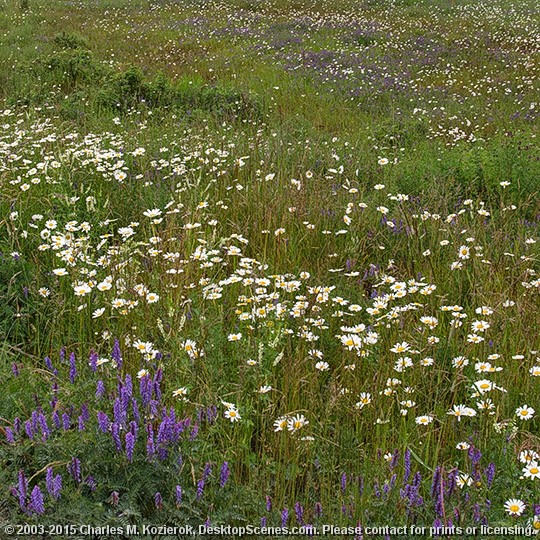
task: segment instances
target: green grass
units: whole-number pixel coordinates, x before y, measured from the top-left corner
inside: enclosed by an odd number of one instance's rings
[[[477,526],[482,523],[525,526],[539,510],[537,479],[524,479],[520,451],[540,451],[537,415],[523,422],[515,413],[523,404],[539,410],[539,261],[538,54],[534,2],[354,2],[167,2],[29,2],[28,6],[9,0],[0,7],[0,79],[0,296],[1,372],[8,392],[0,407],[2,522],[128,524],[167,522],[258,525],[262,518],[279,527],[284,507],[291,512],[287,524],[401,524]],[[65,478],[61,499],[45,496],[45,513],[21,509],[15,491],[20,471],[44,492],[48,468]],[[113,401],[122,396],[130,377],[141,411],[119,421],[122,449],[98,427],[98,411],[114,418]],[[147,443],[149,425],[157,434],[167,413],[191,422],[163,457],[150,456]],[[139,379],[160,377],[153,410],[139,395]],[[512,497],[523,500],[527,507],[522,517],[510,517],[503,504]],[[276,420],[301,416],[308,422],[275,431]],[[118,338],[124,358],[118,370],[112,365],[113,341]],[[65,472],[74,457],[81,461],[81,483]],[[46,437],[32,424],[42,411],[52,431]],[[459,404],[477,413],[459,420],[448,411]],[[90,350],[106,361],[93,373],[87,367]],[[134,456],[127,457],[125,436],[136,431]],[[472,386],[483,379],[496,386],[483,395]],[[227,461],[231,480],[220,487],[220,468]],[[76,356],[77,378],[70,377],[69,352]],[[108,399],[96,397],[98,379],[105,385]],[[183,487],[183,504],[175,500],[175,486]],[[409,344],[401,354],[391,350],[402,341]],[[305,509],[303,518],[294,517],[297,502]],[[229,410],[237,410],[241,420],[230,422]],[[9,443],[18,418],[24,425]],[[203,495],[196,493],[202,477],[206,483]],[[133,346],[150,341],[150,352]],[[24,421],[39,434],[25,434]],[[466,441],[471,451],[455,448]]]

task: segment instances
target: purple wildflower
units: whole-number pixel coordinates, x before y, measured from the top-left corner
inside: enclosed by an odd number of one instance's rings
[[[52,496],[54,500],[59,500],[62,489],[62,476],[59,474],[55,476],[51,492],[51,496]]]
[[[220,487],[223,488],[227,482],[230,474],[229,465],[228,467],[228,462],[224,461],[222,465],[220,473]]]
[[[6,427],[5,432],[5,436],[8,443],[11,444],[15,443],[15,440],[13,431],[10,427]]]
[[[70,366],[69,375],[70,382],[73,384],[77,375],[76,364],[76,360],[75,353],[71,352],[69,359]]]
[[[147,441],[146,445],[147,455],[149,458],[153,457],[155,453],[154,432],[152,424],[148,424],[146,430],[147,428]]]
[[[491,487],[492,484],[494,479],[495,473],[495,465],[492,461],[487,467],[485,470],[485,474],[488,487]]]
[[[72,477],[77,485],[81,482],[81,465],[79,460],[75,457],[73,457],[70,464],[68,464],[67,469],[69,473]]]
[[[295,502],[295,512],[297,521],[301,526],[304,525],[303,516],[304,512],[303,508],[299,502]]]
[[[52,364],[51,360],[47,355],[44,359],[45,364],[48,370],[52,372],[53,370],[54,372],[54,368]]]
[[[175,494],[176,504],[178,508],[181,505],[183,492],[182,493],[182,488],[180,485],[176,485],[175,492]]]
[[[44,514],[45,510],[43,496],[40,488],[37,484],[33,489],[30,496],[30,506],[31,510],[37,514]]]
[[[90,352],[89,359],[89,363],[91,371],[95,373],[97,369],[98,354],[93,350]]]
[[[117,452],[121,452],[122,450],[122,443],[120,437],[120,426],[115,422],[113,422],[111,426],[111,432],[113,440],[114,441]]]
[[[159,510],[162,508],[163,504],[163,499],[161,494],[159,493],[161,492],[156,492],[154,498],[155,505],[158,510]]]
[[[18,476],[18,490],[17,490],[19,498],[19,504],[22,510],[26,510],[26,502],[28,483],[27,479],[26,479],[23,471],[19,471]]]
[[[104,384],[102,380],[98,380],[96,387],[96,391],[95,395],[96,399],[102,399],[105,394],[105,388]]]
[[[200,500],[203,494],[205,485],[205,481],[204,478],[202,478],[198,481],[197,486],[196,499],[199,500]]]
[[[88,476],[87,476],[84,482],[90,489],[91,492],[94,492],[97,486],[97,482],[96,482],[94,477],[90,475]]]
[[[115,339],[113,347],[111,354],[111,358],[112,360],[116,365],[119,371],[122,367],[122,356],[120,348],[119,340]]]
[[[97,415],[99,429],[104,433],[108,433],[111,424],[110,420],[106,413],[99,411]]]
[[[411,472],[411,452],[409,448],[408,447],[405,451],[404,456],[404,476],[403,481],[405,484],[408,480],[410,476]]]
[[[34,435],[32,424],[30,421],[26,421],[25,420],[24,425],[25,432],[28,438],[33,439]]]
[[[281,513],[281,527],[285,527],[287,525],[289,514],[289,512],[287,508],[284,508]]]
[[[135,437],[133,433],[131,432],[127,432],[125,436],[125,445],[126,455],[129,462],[132,462],[134,449],[135,447]]]

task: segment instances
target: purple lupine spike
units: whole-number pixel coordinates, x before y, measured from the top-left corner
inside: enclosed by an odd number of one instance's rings
[[[477,503],[475,503],[473,507],[473,519],[477,522],[479,522],[481,519],[482,515],[480,505]]]
[[[203,494],[205,485],[205,481],[204,478],[202,478],[198,481],[197,485],[196,498],[198,500],[200,500]]]
[[[87,403],[83,403],[81,407],[81,416],[86,423],[90,418],[90,412]]]
[[[74,480],[77,485],[81,482],[81,464],[77,457],[73,457],[70,463],[67,467],[67,470]]]
[[[88,476],[87,476],[84,482],[90,489],[91,493],[92,492],[96,491],[97,483],[94,477],[90,475]]]
[[[150,458],[154,456],[155,452],[154,436],[154,432],[152,424],[147,424],[146,431],[147,429],[147,441],[146,445],[147,455]]]
[[[42,441],[45,442],[49,437],[51,432],[46,419],[45,415],[41,412],[39,413],[38,419],[40,426],[40,427],[42,434]]]
[[[314,516],[318,518],[322,517],[322,506],[321,502],[317,502],[315,503],[314,512]]]
[[[150,402],[152,398],[152,382],[151,378],[147,375],[143,375],[140,379],[139,384],[139,388],[141,400],[143,407],[146,407]]]
[[[99,411],[97,415],[99,429],[104,433],[108,433],[111,424],[110,420],[106,413]]]
[[[149,402],[149,407],[148,405],[149,411],[149,413],[151,417],[157,417],[158,415],[158,407],[159,403],[156,400],[152,399]]]
[[[52,399],[49,402],[50,407],[53,412],[55,410],[58,403],[58,397],[57,395],[53,395]],[[53,391],[54,393],[54,390]]]
[[[5,429],[5,433],[6,441],[10,444],[14,444],[15,442],[14,432],[13,431],[10,427],[6,427]]]
[[[111,354],[111,358],[114,363],[115,363],[118,370],[121,370],[123,362],[120,346],[119,340],[115,339],[113,347]]]
[[[124,425],[126,418],[126,412],[122,404],[121,399],[117,397],[113,404],[113,412],[114,422],[120,425]]]
[[[37,484],[33,489],[30,496],[30,501],[29,508],[37,514],[44,514],[45,512],[43,497],[40,487]]]
[[[286,526],[288,521],[289,516],[289,512],[287,508],[284,508],[281,513],[281,526],[282,528]]]
[[[266,508],[267,512],[270,512],[272,508],[272,500],[270,496],[266,495]]]
[[[156,509],[161,510],[161,509],[163,506],[163,500],[162,496],[160,492],[156,492],[154,496],[154,504],[155,502]]]
[[[98,354],[93,350],[92,349],[89,355],[89,365],[92,372],[95,373],[97,370]]]
[[[62,426],[65,431],[69,430],[71,425],[71,420],[69,415],[67,412],[62,414]]]
[[[125,436],[125,449],[127,458],[129,462],[132,462],[133,458],[133,454],[135,446],[135,437],[132,432],[127,432]]]
[[[540,504],[534,504],[533,507],[533,514],[536,516],[540,515]]]
[[[207,407],[206,414],[206,420],[208,424],[212,424],[216,422],[218,412],[217,411],[217,407],[214,405]]]
[[[60,350],[59,354],[59,358],[61,363],[64,363],[65,359],[66,349],[66,347],[62,347]]]
[[[409,448],[408,447],[405,451],[404,456],[404,474],[403,483],[407,483],[411,473],[411,452]]]
[[[160,385],[162,380],[162,372],[161,368],[159,369],[158,369],[155,375],[153,382],[153,387],[154,393],[156,400],[160,401],[161,399],[161,389]]]
[[[19,436],[21,432],[22,423],[19,417],[17,417],[14,419],[13,426],[15,431]]]
[[[260,520],[260,524],[261,528],[266,528],[267,524],[267,518],[266,516],[262,516]]]
[[[129,429],[130,431],[133,435],[135,439],[137,439],[138,433],[138,426],[136,422],[135,421],[131,421],[129,425]]]
[[[381,497],[381,494],[378,481],[376,479],[374,482],[373,490],[376,497],[379,498]]]
[[[495,476],[495,465],[492,461],[486,468],[485,471],[486,481],[489,488],[492,484]]]
[[[345,472],[343,472],[341,478],[341,490],[344,495],[346,491],[347,481],[347,476]]]
[[[222,465],[220,473],[220,487],[223,488],[227,482],[230,474],[229,465],[228,467],[228,462],[224,461]]]
[[[84,419],[82,415],[79,415],[78,418],[78,431],[84,431],[85,429],[85,423]]]
[[[32,423],[30,420],[24,422],[24,426],[25,432],[28,438],[33,439],[34,435],[34,433]]]
[[[50,372],[54,371],[54,368],[51,361],[50,357],[46,356],[45,355],[44,362],[46,367]]]
[[[103,398],[106,392],[104,384],[102,380],[98,380],[97,384],[96,385],[96,391],[95,395],[96,399],[100,399]]]
[[[447,497],[451,497],[454,492],[457,485],[457,480],[459,473],[458,469],[453,469],[449,471],[448,475],[448,479],[446,487],[446,493]]]
[[[205,482],[207,481],[211,474],[212,470],[211,464],[210,463],[206,463],[203,472],[203,478]]]
[[[12,363],[11,369],[14,376],[17,377],[21,374],[20,373],[19,367],[16,363]]]
[[[53,414],[52,415],[52,422],[56,429],[60,429],[61,425],[60,415],[58,411],[59,410],[54,410]]]
[[[19,499],[19,504],[22,510],[26,512],[27,505],[26,501],[27,497],[28,482],[22,470],[18,474],[18,482],[17,491]]]
[[[391,470],[393,470],[396,466],[399,460],[399,456],[400,456],[399,450],[396,449],[393,454],[389,464]]]
[[[134,397],[133,396],[133,384],[131,376],[128,373],[125,377],[124,384],[125,394],[130,398]]]
[[[56,501],[60,498],[60,494],[62,491],[62,475],[58,474],[54,477],[53,488],[51,494],[52,498]]]
[[[195,440],[198,434],[199,428],[198,424],[194,424],[193,428],[190,433],[189,440],[191,442]]]
[[[72,352],[69,357],[70,368],[69,373],[69,377],[70,381],[73,385],[77,376],[76,361],[75,353]]]
[[[468,455],[470,459],[473,466],[477,466],[479,464],[482,454],[480,450],[473,445],[471,445],[468,450]]]
[[[53,495],[52,494],[54,490],[54,472],[52,468],[53,467],[48,467],[46,471],[46,488],[49,495]]]
[[[39,417],[40,415],[40,410],[34,410],[31,415],[32,429],[32,431],[36,434],[40,427]]]
[[[179,508],[182,502],[182,497],[183,493],[182,488],[180,485],[176,485],[175,492],[175,496],[176,506]]]
[[[134,418],[137,423],[140,423],[141,419],[137,400],[133,397],[131,401],[132,407],[132,413]]]
[[[116,451],[120,453],[121,451],[122,453],[122,443],[120,437],[120,426],[115,422],[113,422],[111,426],[111,432],[113,440],[115,444]]]
[[[304,511],[302,506],[299,502],[295,502],[295,512],[297,521],[300,526],[304,525],[303,517]]]

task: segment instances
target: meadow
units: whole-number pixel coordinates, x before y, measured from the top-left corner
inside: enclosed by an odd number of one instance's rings
[[[391,534],[366,535],[359,528],[379,526],[436,527],[431,536],[454,539],[474,527],[513,527],[530,535],[540,531],[540,132],[540,8],[534,0],[0,0],[0,371],[3,391],[0,413],[0,539],[8,524],[27,524],[32,538],[50,538],[47,527],[60,526],[64,538],[87,538],[75,526],[123,528],[150,524],[303,528],[298,537],[310,536],[324,525],[357,529],[344,538],[399,538]],[[94,538],[128,539],[124,531]]]

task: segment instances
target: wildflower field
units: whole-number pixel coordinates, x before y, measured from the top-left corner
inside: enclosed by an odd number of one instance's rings
[[[369,535],[366,528],[386,526],[428,528],[432,537],[521,538],[540,531],[540,97],[540,10],[537,0],[0,0],[0,538],[130,538],[128,526],[259,527],[253,536],[273,538],[277,527],[304,537],[321,533],[323,525],[338,527],[342,538],[399,538],[389,530]],[[188,538],[149,530],[139,538]],[[507,533],[490,536],[491,527],[504,527]],[[85,536],[82,525],[98,528]]]

